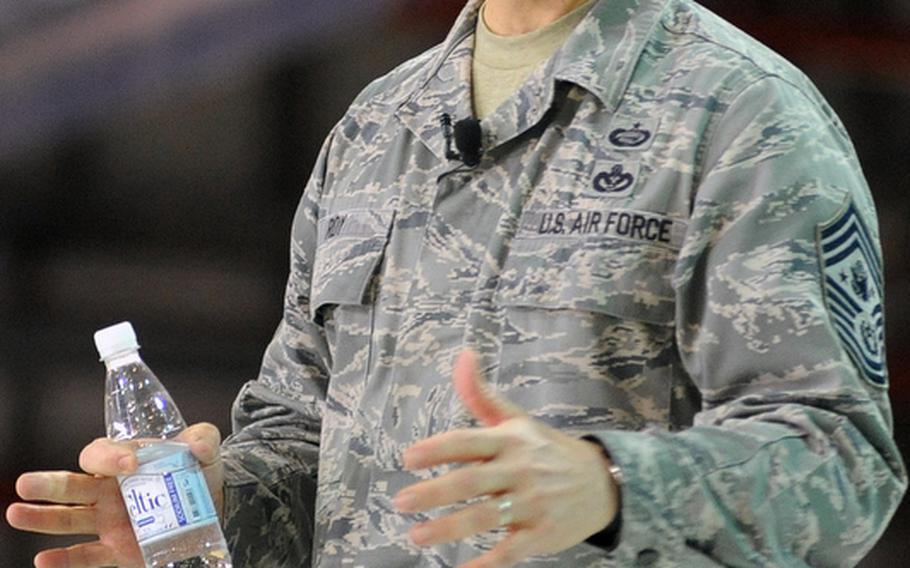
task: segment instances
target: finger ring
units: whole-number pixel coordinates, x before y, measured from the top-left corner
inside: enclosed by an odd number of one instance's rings
[[[507,497],[503,497],[498,500],[497,507],[499,514],[499,527],[504,527],[512,524],[514,520],[513,517],[513,501]]]

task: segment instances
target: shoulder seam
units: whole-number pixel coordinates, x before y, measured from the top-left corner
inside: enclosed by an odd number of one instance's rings
[[[754,83],[769,77],[777,77],[799,90],[804,92],[803,87],[779,73],[770,70],[760,64],[753,58],[729,45],[717,41],[703,34],[692,32],[677,32],[664,26],[666,30],[673,35],[694,37],[738,56],[745,61],[749,62],[755,69],[763,74],[755,80],[746,85],[742,90],[737,93],[737,96]]]
[[[794,88],[804,98],[811,100],[810,94],[801,86],[779,74],[768,71],[756,64],[756,68],[763,73],[754,79],[749,81],[740,88],[732,92],[729,102],[724,110],[713,118],[705,130],[703,136],[704,141],[698,154],[702,154],[711,147],[716,130],[726,117],[729,110],[744,93],[761,82],[776,79]],[[698,155],[696,161],[696,168],[693,174],[693,181],[696,186],[700,183],[705,171],[704,155]],[[744,56],[742,56],[751,62],[752,60]],[[740,52],[730,49],[736,53]]]

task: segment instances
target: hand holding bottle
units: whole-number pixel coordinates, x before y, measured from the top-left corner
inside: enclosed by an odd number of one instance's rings
[[[134,472],[137,465],[134,442],[116,442],[106,438],[99,438],[84,448],[79,459],[80,466],[86,473],[58,471],[24,473],[16,483],[16,492],[27,502],[12,504],[5,513],[9,524],[21,530],[56,535],[96,535],[99,540],[64,548],[41,551],[35,558],[37,568],[91,568],[103,566],[142,567],[143,561],[118,484],[117,476]],[[219,454],[220,436],[218,429],[211,424],[201,423],[188,427],[174,439],[188,444],[192,453],[202,465],[207,484],[220,517],[223,497],[223,469]]]
[[[169,394],[140,356],[136,333],[128,321],[99,330],[95,335],[95,344],[106,368],[105,389],[105,425],[108,437],[97,439],[82,450],[79,462],[85,474],[66,472],[38,472],[23,475],[17,483],[17,492],[26,500],[44,502],[15,504],[7,510],[7,520],[16,528],[52,534],[95,534],[99,541],[40,552],[35,560],[37,568],[118,566],[156,568],[186,568],[205,565],[214,568],[231,568],[231,558],[219,523],[223,499],[223,467],[219,455],[220,435],[216,427],[201,423],[189,429]]]

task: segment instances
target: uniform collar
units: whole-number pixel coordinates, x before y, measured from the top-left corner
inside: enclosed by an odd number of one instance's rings
[[[600,0],[577,27],[565,44],[545,65],[537,69],[521,88],[520,92],[483,121],[485,149],[490,150],[525,132],[539,122],[553,103],[556,81],[564,81],[578,85],[597,97],[609,112],[615,112],[630,81],[633,71],[669,0]],[[477,19],[483,0],[470,0],[460,14],[455,24],[431,61],[419,86],[398,108],[396,114],[409,129],[441,160],[445,161],[445,141],[439,121],[441,115],[447,112],[455,121],[473,115],[471,97],[471,71],[474,33]]]
[[[554,58],[554,78],[579,85],[596,96],[609,111],[613,113],[617,109],[628,86],[635,68],[648,41],[652,36],[670,0],[600,0],[576,29]]]
[[[471,80],[474,26],[483,0],[471,0],[462,11],[448,35],[428,65],[426,73],[418,87],[398,108],[396,113],[399,118],[440,160],[445,161],[445,141],[440,121],[442,114],[448,114],[456,121],[473,115],[471,95]]]

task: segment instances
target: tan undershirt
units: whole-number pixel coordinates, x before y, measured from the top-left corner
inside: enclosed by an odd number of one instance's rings
[[[494,33],[486,25],[483,6],[477,20],[472,71],[473,100],[475,116],[480,119],[489,115],[518,90],[537,65],[551,57],[562,45],[588,12],[596,0],[588,0],[568,14],[542,28],[529,33],[516,36],[501,36]]]

